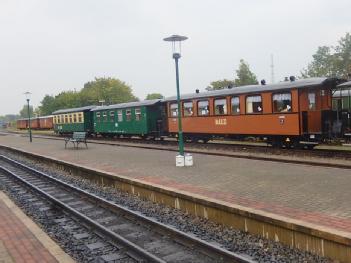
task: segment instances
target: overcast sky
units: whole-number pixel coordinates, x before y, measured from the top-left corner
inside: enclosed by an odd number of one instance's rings
[[[116,77],[131,85],[135,95],[142,99],[149,93],[158,92],[168,96],[175,95],[175,74],[170,45],[161,39],[172,34],[181,34],[190,38],[183,43],[180,63],[181,93],[189,93],[198,89],[202,90],[212,81],[225,78],[232,79],[241,57],[248,62],[253,72],[261,79],[271,80],[270,57],[274,53],[275,80],[279,81],[285,76],[298,75],[311,59],[312,55],[320,45],[335,45],[340,37],[351,31],[351,0],[216,0],[211,1],[201,0],[128,0],[0,0],[0,115],[11,113],[18,113],[25,101],[24,92],[31,91],[33,105],[37,107],[45,94],[55,95],[64,90],[80,90],[86,82],[102,76]]]

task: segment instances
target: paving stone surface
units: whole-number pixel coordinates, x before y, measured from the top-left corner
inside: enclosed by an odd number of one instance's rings
[[[0,144],[18,148],[35,153],[105,171],[188,192],[219,200],[284,216],[344,231],[351,232],[351,190],[351,175],[350,170],[334,168],[320,167],[274,162],[194,154],[194,167],[175,167],[175,152],[150,150],[126,147],[93,144],[89,144],[89,148],[82,147],[77,150],[70,148],[65,149],[63,141],[34,138],[32,144],[28,143],[28,138],[17,136],[0,136]]]
[[[75,262],[67,255],[38,227],[26,216],[7,198],[3,192],[0,192],[0,262],[9,263],[15,262],[17,263],[22,262],[31,263],[46,262],[50,263],[59,262]]]

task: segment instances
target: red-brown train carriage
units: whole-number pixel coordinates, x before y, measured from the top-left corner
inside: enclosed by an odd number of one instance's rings
[[[44,116],[40,117],[35,117],[31,118],[31,128],[35,130],[48,130],[53,129],[53,116]],[[23,118],[25,119],[19,119],[16,121],[16,125],[17,129],[28,129],[28,118]]]
[[[38,117],[39,122],[39,126],[41,130],[49,130],[53,129],[53,117],[51,114],[50,116],[46,116]]]
[[[27,129],[28,127],[28,119],[18,119],[16,122],[16,128],[19,129]]]
[[[254,136],[263,138],[273,145],[297,146],[303,144],[311,148],[320,140],[330,135],[333,125],[332,102],[332,90],[336,88],[337,80],[326,78],[316,78],[296,80],[292,77],[290,81],[267,85],[257,85],[245,86],[207,92],[190,94],[181,96],[181,112],[184,137],[188,139],[197,140],[201,139],[206,141],[214,137],[221,137],[238,138],[248,136]],[[169,134],[177,135],[178,130],[178,107],[175,96],[167,99],[168,121]]]

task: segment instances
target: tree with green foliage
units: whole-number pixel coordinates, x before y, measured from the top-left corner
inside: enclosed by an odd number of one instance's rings
[[[209,86],[206,87],[207,92],[208,91],[224,89],[229,87],[233,87],[235,83],[233,82],[235,81],[231,80],[223,79],[224,80],[212,81]]]
[[[314,77],[336,77],[348,79],[351,73],[351,33],[346,33],[345,37],[343,37],[338,41],[338,45],[334,47],[330,46],[320,46],[314,55],[312,55],[313,60],[308,64],[307,68],[302,70],[301,74],[303,78]]]
[[[255,74],[250,70],[249,64],[242,59],[240,61],[239,67],[236,71],[236,76],[238,77],[233,80],[229,80],[225,79],[211,82],[210,85],[205,88],[207,91],[225,89],[225,88],[229,88],[237,86],[249,85],[258,84],[257,78]]]
[[[250,70],[249,64],[242,59],[240,61],[239,67],[236,71],[236,76],[238,77],[234,80],[235,86],[240,86],[249,85],[258,84],[257,78],[255,74]]]
[[[336,71],[336,59],[335,55],[331,53],[331,47],[325,46],[320,46],[317,51],[313,56],[312,54],[313,60],[303,72],[301,72],[303,78],[311,77],[318,77],[325,76],[329,77],[336,76],[337,72]]]
[[[55,106],[55,97],[49,95],[45,95],[45,96],[41,102],[41,106],[40,104],[39,108],[42,116],[49,115],[54,111],[58,109]]]
[[[83,88],[80,92],[81,106],[91,105],[92,104],[96,104],[102,100],[107,104],[114,104],[134,101],[138,101],[138,98],[133,95],[131,87],[124,82],[118,79],[110,78],[94,78],[96,80],[85,83]]]
[[[148,93],[145,99],[146,100],[162,99],[165,97],[161,94],[159,93],[150,93],[149,95]]]
[[[337,58],[335,64],[337,69],[337,73],[339,77],[346,78],[346,79],[350,77],[351,73],[351,35],[350,33],[346,33],[345,37],[343,37],[339,40],[338,44],[335,48],[335,53]]]
[[[110,78],[94,78],[96,80],[85,83],[84,87],[80,92],[72,91],[64,91],[55,96],[46,95],[41,102],[41,106],[39,108],[40,113],[42,116],[49,115],[53,112],[60,109],[81,107],[91,105],[98,105],[99,101],[104,100],[108,104],[114,104],[133,101],[137,101],[139,99],[133,95],[131,87],[124,82],[118,79]]]
[[[24,105],[20,111],[19,113],[21,118],[28,118],[28,106],[26,105]],[[33,117],[34,115],[33,106],[29,106],[29,108],[30,116]]]
[[[80,107],[82,105],[81,101],[80,94],[74,91],[65,91],[60,93],[54,97],[49,95],[46,95],[41,102],[41,106],[39,106],[40,113],[42,116],[49,115],[53,112],[59,109],[70,108]]]

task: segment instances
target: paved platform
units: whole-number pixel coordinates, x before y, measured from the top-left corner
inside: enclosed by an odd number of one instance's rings
[[[4,193],[0,191],[0,262],[4,263],[19,262],[33,263],[44,262],[69,262],[75,262],[48,236],[28,217],[7,197]]]
[[[105,171],[184,191],[227,202],[291,218],[326,227],[351,233],[351,190],[351,175],[350,170],[343,169],[311,166],[225,157],[220,157],[198,154],[194,155],[195,166],[180,168],[175,167],[175,152],[150,150],[126,147],[90,144],[88,150],[83,147],[78,150],[71,148],[65,150],[63,141],[34,138],[31,145],[27,138],[9,135],[0,137],[0,144],[18,148],[35,153]]]

